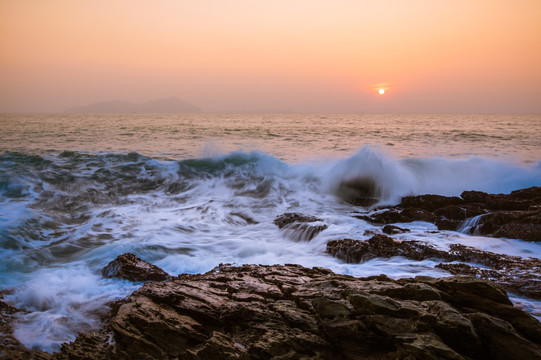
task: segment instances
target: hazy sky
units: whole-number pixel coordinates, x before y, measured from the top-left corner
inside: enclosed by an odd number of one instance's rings
[[[113,99],[141,102],[162,97],[176,96],[209,111],[384,112],[408,112],[541,113],[541,0],[281,0],[267,1],[245,0],[46,0],[0,0],[0,112],[42,112],[61,111],[71,106]],[[387,90],[384,95],[377,95],[379,86]]]

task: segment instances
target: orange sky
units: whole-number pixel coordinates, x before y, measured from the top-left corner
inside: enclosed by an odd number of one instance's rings
[[[287,0],[264,1],[244,0],[156,0],[152,1],[114,0],[75,1],[55,0],[0,0],[0,112],[55,112],[76,105],[115,99],[138,102],[175,95],[208,111],[376,112],[408,112],[541,113],[541,0]],[[388,89],[383,97],[377,94],[378,83]]]

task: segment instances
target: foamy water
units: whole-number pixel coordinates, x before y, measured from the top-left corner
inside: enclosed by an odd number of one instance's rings
[[[78,331],[97,328],[106,302],[125,296],[140,285],[125,281],[101,278],[100,269],[117,256],[129,251],[173,274],[206,272],[221,263],[244,264],[273,264],[296,263],[309,267],[322,266],[340,273],[361,276],[384,274],[394,278],[419,275],[448,276],[433,260],[413,261],[400,257],[372,260],[362,264],[347,264],[325,253],[327,241],[344,238],[368,239],[364,231],[378,228],[351,215],[373,210],[348,204],[339,184],[370,178],[376,185],[378,204],[396,204],[403,195],[431,193],[456,196],[466,189],[500,193],[541,184],[541,176],[539,122],[535,117],[464,118],[457,116],[403,116],[335,115],[203,115],[108,115],[48,115],[4,116],[0,165],[0,287],[11,291],[4,299],[29,312],[17,320],[15,336],[28,347],[56,351],[62,342],[73,340]],[[426,241],[442,249],[457,242],[490,251],[512,255],[541,257],[541,244],[510,239],[494,239],[448,231],[436,232],[433,224],[418,222],[399,225],[412,231],[396,237]],[[283,212],[297,212],[321,218],[328,227],[308,242],[276,227],[272,221]],[[518,303],[537,317],[541,316],[540,302],[516,297]]]

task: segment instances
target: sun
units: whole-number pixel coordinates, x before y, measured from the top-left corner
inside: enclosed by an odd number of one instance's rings
[[[380,95],[384,95],[385,93],[385,89],[381,88],[378,90],[378,92]]]

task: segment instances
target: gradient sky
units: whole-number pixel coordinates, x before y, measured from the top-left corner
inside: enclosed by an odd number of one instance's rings
[[[139,0],[47,0],[0,0],[0,112],[56,112],[72,106],[114,99],[140,102],[173,95],[209,111],[261,111],[395,113],[541,113],[541,0],[285,0],[264,1],[246,0]],[[378,86],[386,89],[386,95],[377,95]]]

